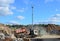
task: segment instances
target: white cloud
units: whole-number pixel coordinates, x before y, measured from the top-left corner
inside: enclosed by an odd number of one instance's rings
[[[42,21],[44,20],[40,20],[40,22],[38,23],[45,24],[55,24],[60,23],[60,14],[56,14],[46,20]]]
[[[51,19],[50,17],[50,21],[55,22],[57,21],[57,18],[56,17],[52,17]]]
[[[20,12],[24,12],[25,10],[25,8],[23,8],[16,11]]]
[[[18,9],[14,6],[12,6],[11,9],[16,10],[14,9]]]
[[[22,20],[26,17],[23,16],[17,16],[18,19]]]
[[[57,8],[56,11],[59,11]]]
[[[50,22],[46,21],[43,21],[38,23],[42,24],[48,24]]]
[[[45,3],[56,1],[56,2],[60,2],[60,0],[45,0]]]
[[[60,23],[60,14],[56,14],[46,20],[42,21],[44,20],[40,20],[40,22],[38,23],[45,24],[55,24]]]
[[[0,15],[9,15],[13,14],[12,10],[10,8],[10,4],[14,3],[14,0],[0,0]]]
[[[1,7],[0,11],[0,15],[10,15],[14,13],[8,8],[10,7]]]
[[[50,22],[55,23],[60,22],[60,14],[56,14],[50,18]]]
[[[55,0],[45,0],[45,3],[52,2]]]
[[[8,24],[19,25],[20,23],[15,21],[11,21],[7,23],[10,23]]]
[[[23,1],[27,6],[30,2],[30,0],[23,0]]]
[[[57,14],[54,16],[59,17],[60,17],[60,14]]]
[[[0,0],[0,6],[8,6],[12,3],[14,3],[14,0]]]

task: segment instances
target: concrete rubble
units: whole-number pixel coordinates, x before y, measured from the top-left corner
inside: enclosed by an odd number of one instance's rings
[[[50,26],[52,25],[47,26],[50,28],[45,28],[41,27],[40,28],[38,27],[33,29],[34,31],[33,32],[24,27],[22,28],[17,29],[14,31],[13,31],[8,27],[4,25],[1,25],[0,23],[0,39],[6,40],[7,39],[8,40],[9,39],[13,41],[25,41],[23,40],[28,41],[30,40],[27,38],[31,38],[34,39],[32,38],[38,39],[36,38],[40,39],[51,38],[60,38],[60,35],[59,35],[48,33],[49,32],[54,29],[53,26],[51,29]],[[55,30],[58,29],[56,30],[60,30],[55,27]],[[31,34],[33,33],[35,33],[36,34]],[[49,30],[48,31],[48,29],[49,29]],[[47,30],[47,31],[46,32],[46,30]],[[31,33],[31,32],[32,32],[32,33]]]

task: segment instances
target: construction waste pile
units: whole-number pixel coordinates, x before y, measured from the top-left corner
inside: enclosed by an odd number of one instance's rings
[[[60,26],[56,26],[53,24],[48,24],[48,25],[47,29],[46,29],[48,33],[53,34],[55,34],[60,35]]]
[[[7,41],[13,41],[26,40],[26,41],[29,40],[25,38],[37,38],[35,37],[39,38],[37,37],[41,38],[43,34],[43,38],[45,33],[46,34],[45,37],[48,33],[49,34],[51,35],[47,35],[50,36],[52,35],[50,34],[56,34],[60,35],[60,27],[58,27],[52,24],[48,24],[48,26],[44,28],[42,26],[41,28],[39,27],[32,29],[34,30],[30,29],[25,28],[27,27],[22,27],[17,29],[13,31],[12,32],[11,28],[8,27],[8,26],[0,24],[0,40],[3,39],[5,41],[9,40]],[[54,37],[55,37],[55,36],[54,35]],[[47,38],[47,37],[46,36],[46,38]]]
[[[11,30],[8,26],[1,24],[0,25],[0,39],[11,38],[15,38],[15,37]]]
[[[7,26],[2,24],[0,24],[0,41],[3,41],[1,40],[6,41],[16,41],[23,40],[19,38],[28,38],[32,37],[30,35],[30,31],[24,27],[17,29],[13,31],[11,30],[12,29]],[[25,40],[26,39],[24,39],[24,40]]]

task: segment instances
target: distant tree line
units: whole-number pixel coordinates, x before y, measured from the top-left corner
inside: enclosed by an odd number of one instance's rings
[[[33,25],[6,25],[9,26],[11,28],[15,28],[26,27],[31,27]],[[33,27],[35,26],[39,26],[46,27],[49,25],[47,24],[34,24]],[[59,26],[60,26],[60,25],[58,25],[54,24],[54,25]]]

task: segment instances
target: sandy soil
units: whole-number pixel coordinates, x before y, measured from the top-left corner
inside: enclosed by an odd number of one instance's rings
[[[60,35],[41,35],[43,36],[34,37],[37,38],[60,38]]]

